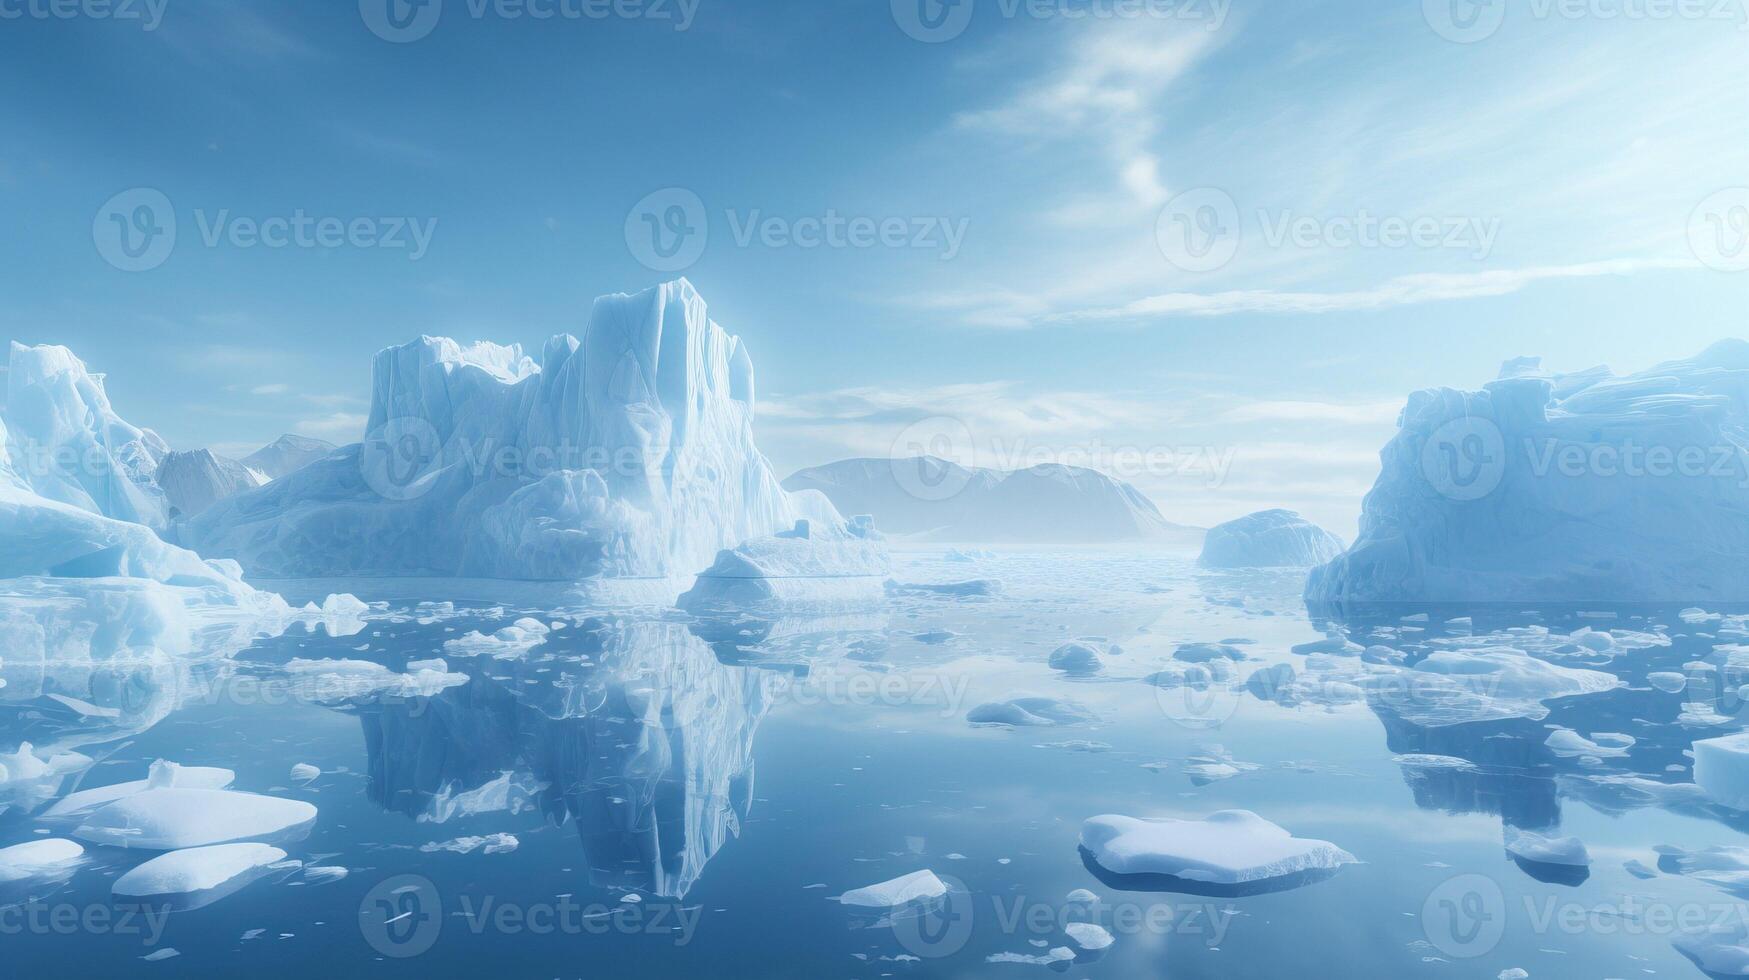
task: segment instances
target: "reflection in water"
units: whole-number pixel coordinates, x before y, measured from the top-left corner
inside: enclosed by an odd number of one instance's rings
[[[377,704],[360,710],[369,756],[370,798],[384,807],[426,821],[443,821],[476,813],[537,808],[557,825],[574,819],[596,885],[684,897],[706,864],[746,818],[753,795],[753,734],[770,703],[777,677],[769,672],[721,664],[711,647],[681,624],[658,622],[612,625],[597,622],[549,643],[545,658],[450,665],[473,676],[472,682],[431,699]]]

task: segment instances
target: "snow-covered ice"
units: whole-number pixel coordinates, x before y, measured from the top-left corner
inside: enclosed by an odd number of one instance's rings
[[[1023,727],[1048,727],[1086,722],[1094,719],[1094,715],[1084,706],[1077,702],[1045,696],[1021,696],[979,705],[968,711],[967,720],[974,724],[998,724]]]
[[[1695,782],[1715,801],[1739,810],[1749,810],[1749,731],[1716,738],[1700,740],[1693,743],[1693,772]]]
[[[1358,861],[1352,854],[1326,841],[1294,838],[1287,830],[1248,810],[1221,810],[1202,820],[1161,819],[1146,820],[1120,815],[1103,815],[1088,819],[1082,826],[1080,843],[1101,867],[1115,874],[1155,874],[1214,884],[1237,884],[1287,876],[1309,871],[1334,869]]]
[[[932,871],[925,869],[879,883],[847,891],[839,897],[839,901],[847,905],[881,909],[894,908],[919,900],[937,898],[947,894],[947,887]]]
[[[1531,863],[1582,867],[1591,864],[1590,855],[1584,843],[1575,837],[1553,837],[1520,828],[1506,827],[1505,850],[1515,857]]]
[[[1103,666],[1103,661],[1099,650],[1091,644],[1083,641],[1072,641],[1056,648],[1048,657],[1048,664],[1051,668],[1071,674],[1089,674],[1098,672]]]
[[[84,849],[77,843],[66,839],[48,838],[0,848],[0,884],[63,873],[83,859]]]
[[[227,790],[176,788],[152,788],[123,798],[94,812],[71,835],[89,843],[158,850],[172,850],[256,839],[291,837],[315,821],[318,808],[307,802]]]
[[[1199,562],[1202,566],[1212,568],[1309,567],[1322,564],[1341,554],[1343,548],[1341,540],[1293,511],[1277,509],[1258,512],[1213,527],[1207,532]]]
[[[1065,925],[1064,930],[1071,940],[1081,949],[1092,951],[1100,950],[1110,947],[1116,941],[1111,933],[1103,927],[1095,923],[1079,922],[1072,922]]]
[[[181,895],[222,889],[229,891],[258,878],[287,857],[285,850],[265,844],[245,842],[193,847],[172,851],[150,859],[131,869],[116,880],[112,888],[115,895],[138,897]]]
[[[679,598],[678,607],[696,615],[737,614],[771,608],[793,609],[799,606],[869,604],[881,599],[890,562],[884,539],[865,515],[844,522],[800,520],[791,529],[766,537],[756,538],[720,552],[711,566],[700,572],[694,586]]]
[[[312,660],[299,658],[286,663],[281,669],[291,679],[293,691],[299,699],[313,703],[329,704],[385,698],[408,698],[429,697],[445,689],[468,683],[468,675],[450,672],[441,660],[410,663],[407,673],[398,673],[376,662],[346,659]]]
[[[225,768],[184,766],[160,759],[150,765],[147,778],[80,790],[66,795],[42,813],[45,818],[66,819],[83,816],[101,807],[152,788],[225,789],[235,780],[234,771]]]

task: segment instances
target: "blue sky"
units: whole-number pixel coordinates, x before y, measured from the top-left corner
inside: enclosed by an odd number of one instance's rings
[[[1348,536],[1405,393],[1420,386],[1479,386],[1511,355],[1541,354],[1550,367],[1638,369],[1746,331],[1749,272],[1733,271],[1749,165],[1749,18],[1740,0],[1668,7],[1642,0],[1423,2],[970,0],[946,11],[951,39],[918,40],[910,0],[623,0],[632,17],[593,17],[583,0],[447,0],[401,44],[372,33],[369,1],[134,0],[128,20],[89,2],[68,18],[44,15],[49,0],[0,0],[0,196],[10,233],[0,237],[0,339],[67,344],[103,373],[120,413],[183,447],[243,453],[287,430],[347,441],[361,436],[372,352],[424,333],[538,346],[552,332],[581,332],[592,298],[686,274],[754,355],[763,400],[757,437],[783,472],[850,454],[886,454],[921,418],[953,419],[974,462],[1094,461],[1137,483],[1173,518],[1206,524],[1265,506],[1293,506]],[[145,272],[117,268],[107,209],[130,220],[141,189],[161,194],[177,224],[173,248]],[[640,241],[640,203],[665,190],[654,217],[696,198],[703,251],[672,273]],[[251,224],[301,215],[364,230],[337,243],[266,247],[250,239]],[[897,229],[886,242],[805,244],[829,216]],[[1480,18],[1466,37],[1451,12]]]

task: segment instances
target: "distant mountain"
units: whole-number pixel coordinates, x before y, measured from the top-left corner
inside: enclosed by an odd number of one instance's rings
[[[187,518],[198,514],[219,501],[268,482],[266,476],[238,461],[217,455],[205,449],[185,452],[170,452],[163,457],[156,470],[155,479],[170,506],[171,518]]]
[[[847,460],[799,471],[783,482],[786,490],[814,489],[824,493],[843,515],[871,514],[878,528],[887,534],[924,536],[937,541],[1000,543],[1108,543],[1138,541],[1193,545],[1201,539],[1201,529],[1172,523],[1134,486],[1090,469],[1052,464],[1014,471],[969,468],[934,457],[923,456],[894,460],[864,458]]]
[[[270,480],[276,480],[327,456],[339,447],[323,440],[287,434],[241,461],[244,465],[263,474]]]

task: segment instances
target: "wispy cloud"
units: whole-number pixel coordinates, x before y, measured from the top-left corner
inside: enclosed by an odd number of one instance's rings
[[[294,431],[299,434],[328,440],[339,443],[349,443],[362,438],[368,419],[365,415],[353,413],[337,412],[322,417],[300,421],[295,424]]]

